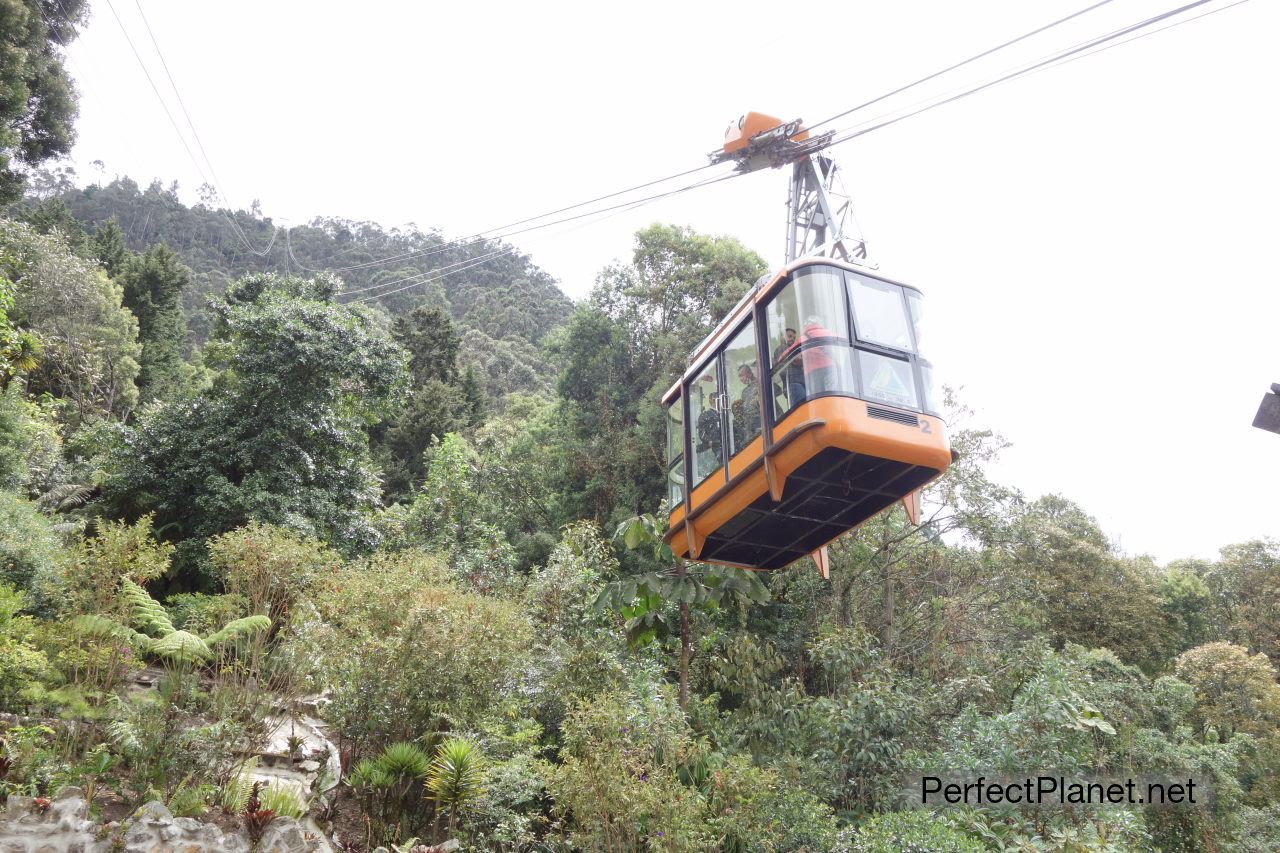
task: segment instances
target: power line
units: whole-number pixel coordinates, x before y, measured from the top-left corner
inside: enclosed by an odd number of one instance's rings
[[[391,284],[400,284],[411,279],[418,279],[409,284],[384,293],[377,293],[344,303],[344,305],[355,305],[373,301],[379,298],[401,292],[431,280],[439,280],[450,275],[465,272],[475,266],[487,263],[495,257],[512,254],[519,249],[515,246],[506,246],[480,256],[465,260],[423,273],[417,274],[407,278],[400,279],[396,282],[383,282],[377,287],[387,287]],[[637,207],[642,207],[653,200],[631,201],[624,205],[617,205],[622,209],[633,210]],[[559,233],[568,233],[595,223],[599,219],[594,222],[580,223]],[[739,173],[727,174],[718,179],[724,179],[742,177]],[[711,182],[701,182],[689,185],[689,190]],[[607,219],[611,216],[617,215],[618,209],[601,217],[600,219]],[[582,217],[574,215],[572,219],[579,219]],[[593,213],[603,213],[603,211],[593,211]]]
[[[230,206],[231,202],[221,183],[211,159],[207,153],[178,87],[139,0],[134,1],[151,41],[186,120],[188,126],[213,179],[213,185],[226,204]],[[232,217],[227,218],[249,251],[261,257],[267,257],[277,237],[274,231],[266,250],[257,251],[248,240],[244,231]]]
[[[1137,34],[1129,38],[1083,53],[1077,54],[1052,65],[1029,72],[1028,76],[1050,68],[1060,67],[1080,59],[1095,55],[1106,51],[1138,40],[1227,10],[1243,4],[1249,0],[1236,0],[1228,5],[1206,11],[1194,16],[1168,24],[1162,27]]]

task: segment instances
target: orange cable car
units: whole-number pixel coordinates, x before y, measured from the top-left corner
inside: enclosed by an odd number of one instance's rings
[[[669,527],[665,537],[678,557],[755,569],[780,569],[811,553],[825,576],[825,545],[901,499],[911,504],[921,487],[942,475],[953,459],[931,386],[931,364],[920,355],[921,293],[870,269],[834,258],[808,257],[792,262],[774,275],[761,279],[691,356],[689,369],[661,398],[667,412]]]

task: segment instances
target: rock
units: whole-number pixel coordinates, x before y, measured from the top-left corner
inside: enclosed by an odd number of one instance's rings
[[[157,823],[169,823],[173,822],[173,816],[166,806],[160,800],[154,800],[143,805],[134,814],[135,824],[144,821],[149,821]]]
[[[319,762],[312,760],[307,760],[298,763],[298,769],[309,774],[318,772],[321,766]]]

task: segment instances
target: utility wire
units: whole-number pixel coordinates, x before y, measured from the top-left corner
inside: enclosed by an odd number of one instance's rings
[[[1104,50],[1204,16],[1248,1],[1239,0],[1229,5],[1167,26],[1153,31],[1144,32],[1124,41],[1108,44],[1126,35],[1137,33],[1158,23],[1208,3],[1213,0],[1197,0],[1191,3],[1159,14],[1107,34],[1090,39],[1068,48],[1053,53],[1035,62],[982,84],[971,87],[944,99],[927,101],[919,108],[894,118],[872,119],[872,125],[837,135],[830,145],[835,145],[891,125],[929,110],[968,96],[1016,78],[1034,73],[1054,65],[1060,65],[1099,51],[1093,49],[1105,44]],[[638,206],[660,198],[692,190],[703,186],[743,175],[735,172],[721,177],[699,182],[671,191],[593,211],[514,231],[497,236],[504,237],[535,230],[621,208]],[[504,250],[489,253],[478,259],[456,263],[440,269],[459,272],[498,254],[505,254]],[[392,282],[385,282],[341,295],[353,294],[375,290],[430,275],[433,271]],[[416,285],[418,280],[404,286],[354,301],[363,302],[400,292]],[[865,104],[840,114],[847,115],[866,106]],[[569,210],[592,202],[585,202],[563,209]],[[1073,18],[1102,4],[1076,13]],[[533,221],[543,217],[535,217],[528,221]],[[993,48],[989,53],[1000,48]],[[446,246],[435,250],[443,250]]]
[[[811,125],[804,129],[810,130],[832,122],[934,79],[945,74],[977,61],[990,55],[1104,6],[1114,0],[1102,0],[1090,6],[993,47],[962,61],[949,66],[917,80]]]
[[[1083,58],[1096,55],[1106,51],[1138,40],[1230,9],[1248,2],[1248,0],[1237,0],[1224,6],[1206,11],[1194,16],[1167,24],[1165,26],[1139,33],[1130,37],[1087,52],[1078,54],[1062,60],[1052,65],[1029,72],[1028,76],[1038,73],[1049,68],[1057,68]]]

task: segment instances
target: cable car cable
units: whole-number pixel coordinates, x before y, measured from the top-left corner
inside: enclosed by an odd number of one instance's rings
[[[701,166],[603,195],[541,214],[484,230],[463,238],[458,238],[438,247],[424,250],[416,250],[385,258],[342,267],[330,267],[315,269],[303,266],[300,268],[312,272],[340,272],[364,268],[394,261],[434,254],[456,245],[480,238],[487,234],[532,222],[632,192],[696,173],[718,164],[707,163]],[[495,235],[498,239],[506,235]]]
[[[948,73],[1074,19],[1108,4],[1114,0],[1102,0],[1092,5],[989,49],[873,99],[804,128],[811,131],[816,128],[844,117]]]
[[[232,203],[224,189],[213,164],[204,146],[178,87],[139,0],[134,1],[155,51],[177,100],[192,135],[213,180],[213,185],[224,202],[230,207]],[[249,250],[262,257],[266,257],[273,245],[277,235],[273,233],[267,248],[261,251],[254,249],[248,240],[242,227],[233,218],[229,220]]]
[[[507,232],[488,239],[500,239],[565,223],[609,212],[631,207],[636,207],[712,184],[743,176],[745,174],[736,171],[691,184],[672,190],[602,208]],[[362,293],[408,280],[401,279],[396,282],[386,282],[343,292],[337,296],[342,296]],[[389,294],[385,293],[368,297],[375,298]],[[573,205],[569,210],[583,205]]]
[[[133,54],[177,135],[202,181],[209,184],[209,179],[200,165],[154,80],[121,19],[111,0],[106,0],[108,6]],[[271,243],[265,251],[261,252],[253,248],[236,222],[220,210],[221,214],[232,227],[233,231],[250,252],[265,258],[274,242],[276,234],[273,232]]]
[[[1089,49],[1208,3],[1213,0],[1196,0],[1190,3],[1151,17],[1134,24],[1065,49],[1025,67],[938,101],[933,102],[905,114],[874,123],[868,127],[845,132],[834,137],[828,147],[836,145],[894,124],[940,106],[953,102],[995,86],[1053,65]]]

